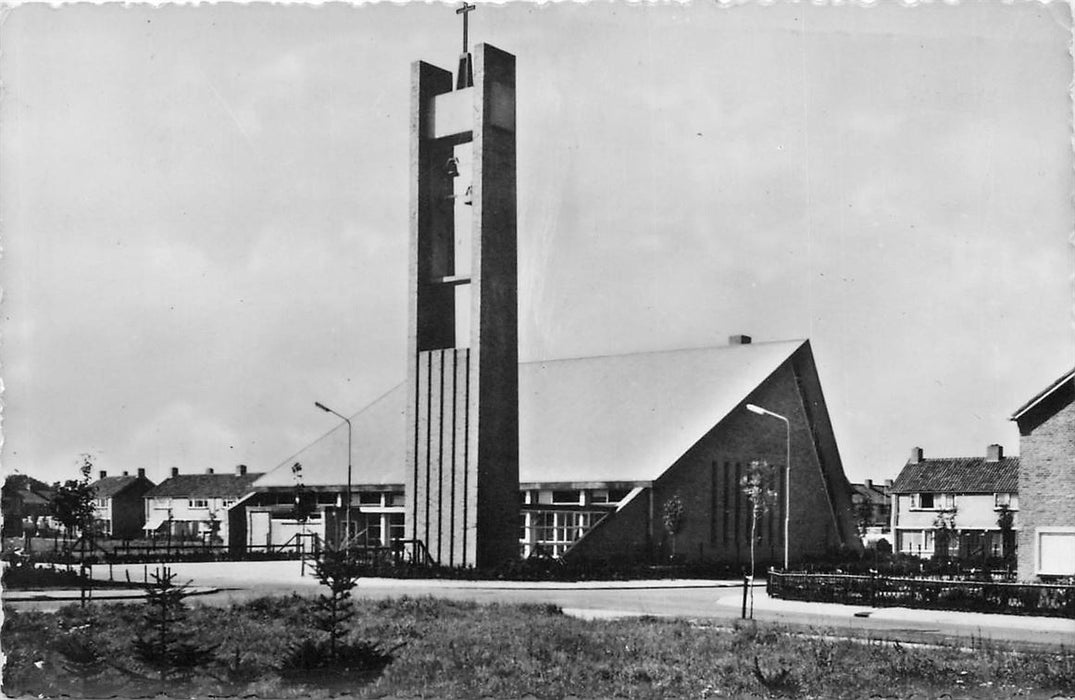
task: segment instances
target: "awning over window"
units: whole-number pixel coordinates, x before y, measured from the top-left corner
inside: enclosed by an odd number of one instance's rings
[[[167,519],[167,515],[155,515],[147,521],[143,528],[146,531],[156,531]]]

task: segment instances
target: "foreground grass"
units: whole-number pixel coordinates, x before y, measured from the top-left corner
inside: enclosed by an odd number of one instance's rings
[[[1018,654],[989,645],[972,653],[952,649],[910,648],[891,644],[806,638],[777,627],[748,625],[733,628],[700,628],[685,621],[649,619],[584,621],[564,616],[555,607],[494,605],[405,598],[391,601],[359,601],[351,625],[352,639],[380,642],[387,647],[406,642],[382,676],[369,685],[342,689],[358,697],[515,698],[522,696],[600,698],[682,698],[737,697],[892,698],[952,696],[982,698],[1041,697],[1075,694],[1075,653]],[[194,606],[188,620],[191,637],[199,643],[216,645],[219,664],[184,686],[170,685],[165,690],[174,696],[255,695],[262,697],[328,697],[342,690],[289,684],[277,674],[278,661],[290,645],[316,634],[309,630],[310,602],[301,597],[265,598],[225,609]],[[8,658],[3,677],[6,695],[139,696],[121,672],[111,670],[89,683],[78,667],[55,651],[57,640],[74,635],[93,642],[114,665],[130,669],[130,642],[141,623],[142,605],[109,605],[82,610],[71,605],[55,613],[7,613],[1,641]]]

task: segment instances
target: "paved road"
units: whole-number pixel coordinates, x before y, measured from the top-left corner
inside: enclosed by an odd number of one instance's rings
[[[571,614],[587,617],[612,617],[632,615],[675,616],[727,625],[740,618],[742,589],[734,582],[692,581],[668,581],[576,584],[546,583],[441,581],[383,579],[362,579],[354,593],[357,598],[380,599],[408,596],[426,596],[483,603],[553,603]],[[819,626],[832,629],[835,634],[926,643],[953,643],[969,647],[990,640],[1029,649],[1075,648],[1075,620],[888,608],[873,608],[769,599],[761,587],[755,588],[754,619],[797,626]],[[276,562],[188,563],[171,565],[179,580],[219,591],[190,599],[201,604],[222,605],[268,595],[296,593],[313,596],[321,588],[309,574],[301,576],[299,561]],[[140,582],[151,567],[136,566],[114,567],[113,579]],[[19,608],[55,609],[59,603],[22,603]],[[108,567],[97,567],[94,577],[108,578]]]

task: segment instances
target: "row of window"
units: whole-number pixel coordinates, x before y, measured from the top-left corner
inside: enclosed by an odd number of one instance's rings
[[[193,509],[208,509],[210,505],[210,499],[194,498],[184,499],[157,498],[153,500],[153,508],[160,510],[172,508],[179,503],[186,499],[188,508]],[[232,498],[226,498],[221,500],[221,508],[226,509],[231,507],[236,503],[236,499]]]
[[[910,508],[914,510],[950,510],[956,506],[956,494],[948,493],[911,493],[910,498]],[[998,509],[1006,507],[1012,510],[1018,510],[1018,495],[1011,493],[994,493],[994,507]]]
[[[628,496],[630,489],[565,489],[563,490],[527,490],[522,495],[524,504],[573,505],[583,506],[588,505],[616,505]]]
[[[562,556],[568,548],[594,526],[608,512],[602,511],[526,511],[520,514],[520,545],[523,556],[541,555],[557,557]]]
[[[979,556],[983,555],[997,557],[1005,554],[1003,534],[998,531],[981,532],[975,531],[952,533],[948,539],[949,554],[956,555],[960,552],[961,543],[967,548],[972,556]],[[919,531],[901,531],[897,533],[897,547],[900,552],[922,556],[929,556],[933,554],[936,548],[936,533],[933,529]]]

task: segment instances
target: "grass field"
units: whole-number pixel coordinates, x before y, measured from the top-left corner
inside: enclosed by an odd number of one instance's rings
[[[382,676],[367,685],[329,688],[283,681],[278,671],[281,656],[299,640],[321,634],[310,629],[311,601],[298,597],[264,598],[227,609],[192,606],[185,624],[191,640],[216,647],[217,662],[183,685],[166,685],[169,694],[190,696],[254,694],[260,697],[331,697],[343,690],[356,697],[516,698],[521,696],[599,698],[811,697],[816,698],[916,697],[1041,698],[1075,694],[1075,652],[1018,655],[992,644],[973,650],[911,647],[877,641],[834,641],[822,635],[814,639],[778,627],[749,624],[727,629],[664,619],[585,621],[568,617],[553,607],[459,603],[424,598],[358,602],[349,625],[352,639],[378,642],[387,648],[403,643]],[[1,641],[8,658],[2,679],[6,695],[143,697],[159,689],[136,684],[126,672],[137,667],[130,654],[131,641],[142,622],[142,604],[78,608],[70,605],[56,613],[7,612]],[[99,650],[110,666],[91,671],[55,651],[61,638],[79,637]]]

